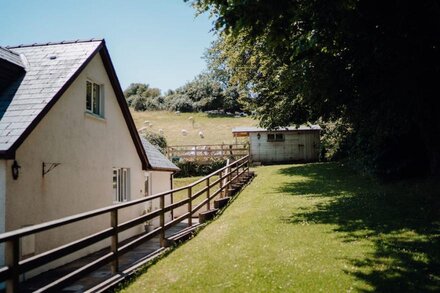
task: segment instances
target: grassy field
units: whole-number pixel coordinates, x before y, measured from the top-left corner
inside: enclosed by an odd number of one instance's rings
[[[174,188],[177,188],[181,187],[186,186],[194,182],[203,177],[204,176],[198,176],[200,177],[195,177],[175,178],[174,181]],[[173,201],[176,202],[187,198],[188,196],[188,191],[186,190],[182,190],[172,195],[174,196],[173,197]],[[203,194],[197,198],[193,200],[193,205],[202,202],[205,198],[206,200],[206,196],[207,195]],[[193,194],[204,188],[205,186],[207,186],[202,183],[195,186],[194,185],[193,191],[192,189]],[[211,192],[213,192],[217,190],[218,189],[218,185],[212,187]],[[218,176],[213,176],[210,180],[212,182],[218,179]]]
[[[414,181],[384,185],[359,177],[342,165],[328,164],[288,165],[260,167],[256,169],[257,177],[235,200],[220,217],[205,228],[195,237],[152,266],[122,292],[374,292],[440,292],[440,231],[439,212],[440,180]]]
[[[248,117],[242,117],[238,118],[232,117],[210,117],[204,113],[182,113],[178,115],[173,112],[163,111],[157,111],[137,112],[132,110],[131,112],[137,128],[145,127],[144,121],[148,121],[152,123],[152,127],[148,127],[150,131],[157,133],[162,129],[169,145],[204,144],[212,144],[231,143],[235,141],[231,131],[233,127],[240,126],[253,126],[257,125],[257,121]],[[187,130],[187,135],[183,136],[181,132],[182,129]],[[204,135],[204,139],[199,136],[200,130]],[[194,125],[193,124],[189,117],[193,117]]]

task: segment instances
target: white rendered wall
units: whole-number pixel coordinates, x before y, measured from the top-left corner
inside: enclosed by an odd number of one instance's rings
[[[6,161],[4,160],[0,160],[0,233],[6,232],[5,231],[5,215],[6,195]],[[4,243],[0,244],[0,266],[5,264],[4,260],[5,262],[4,255]],[[0,288],[2,288],[1,286],[0,284]]]
[[[21,167],[18,180],[12,180],[10,166],[12,162],[8,160],[6,168],[6,231],[44,222],[111,205],[114,199],[112,185],[113,168],[130,168],[130,187],[131,199],[136,199],[144,196],[144,171],[132,139],[102,62],[98,53],[18,149],[16,153],[16,159]],[[35,238],[35,252],[38,253],[108,227],[111,221],[108,214],[96,218],[46,232],[37,234]],[[86,82],[87,78],[104,85],[105,98],[105,118],[101,119],[86,113]],[[120,212],[119,222],[141,215],[144,206],[136,206]],[[42,177],[42,162],[49,163],[60,163],[57,167]],[[99,245],[91,246],[75,256],[87,254],[111,243],[109,239]],[[143,227],[139,225],[136,229],[126,232],[125,237],[141,232]]]
[[[172,173],[170,172],[149,171],[148,174],[150,182],[150,195],[152,195],[171,190],[171,177]],[[160,208],[160,201],[161,200],[157,199],[152,201],[151,205],[149,205],[152,211]],[[171,204],[171,195],[167,195],[165,198],[165,205]],[[165,218],[165,222],[172,220],[171,213],[167,213]],[[159,220],[158,218],[151,222],[155,226],[159,226]]]

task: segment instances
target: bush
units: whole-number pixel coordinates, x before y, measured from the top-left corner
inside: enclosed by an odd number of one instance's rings
[[[147,109],[146,106],[146,98],[141,96],[135,95],[137,96],[131,96],[133,97],[131,101],[131,105],[134,109],[136,111],[144,111]]]
[[[322,161],[337,160],[341,159],[347,156],[349,151],[347,145],[347,140],[351,137],[352,129],[349,124],[343,122],[342,119],[340,119],[330,122],[325,122],[319,121],[318,124],[322,127],[321,138],[321,152],[320,158]]]
[[[159,98],[147,97],[145,100],[145,108],[148,110],[154,111],[155,110],[161,110],[163,107]]]
[[[174,96],[169,96],[166,101],[166,108],[170,111],[191,112],[193,112],[195,107],[194,106],[193,102],[185,95],[172,95]]]
[[[204,162],[202,163],[195,161],[188,161],[180,159],[181,160],[173,160],[177,167],[178,167],[182,170],[174,175],[177,178],[185,177],[200,176],[204,176],[216,171],[220,169],[226,165],[226,160],[220,159],[210,159],[208,163]]]
[[[165,137],[163,135],[151,132],[147,132],[142,136],[158,149],[161,153],[165,154],[167,146],[167,142]]]

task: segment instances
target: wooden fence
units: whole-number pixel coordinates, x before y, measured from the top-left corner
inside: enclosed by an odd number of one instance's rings
[[[186,160],[191,160],[204,161],[210,158],[238,158],[246,156],[249,154],[248,144],[214,144],[212,145],[183,145],[169,146],[166,153],[169,159],[182,158]]]
[[[119,272],[119,257],[139,245],[159,235],[162,247],[166,244],[165,231],[175,225],[186,220],[189,226],[193,226],[193,216],[205,205],[207,210],[211,210],[214,198],[221,198],[225,196],[225,192],[230,189],[230,185],[237,181],[242,176],[249,174],[249,157],[246,156],[238,160],[205,177],[204,177],[189,185],[139,199],[48,222],[0,234],[0,243],[5,243],[5,266],[0,268],[0,282],[6,282],[6,292],[20,292],[19,276],[25,273],[54,261],[106,239],[111,239],[111,246],[109,252],[84,266],[40,288],[39,292],[59,290],[67,285],[106,264],[111,263],[113,273]],[[110,215],[110,219],[108,228],[56,248],[25,259],[20,259],[20,240],[24,237],[98,216],[105,214]],[[134,217],[127,221],[121,223],[118,219],[119,212],[125,208],[147,203],[159,199],[160,201],[160,208],[143,215]],[[131,239],[131,241],[122,245],[119,237],[121,232],[159,217],[159,226],[150,231]],[[186,189],[188,197],[182,200],[166,205],[164,197]],[[180,216],[166,223],[165,214],[185,205],[187,206],[187,212]],[[205,199],[193,204],[196,199],[205,194]],[[205,186],[196,192],[192,192],[197,185]]]

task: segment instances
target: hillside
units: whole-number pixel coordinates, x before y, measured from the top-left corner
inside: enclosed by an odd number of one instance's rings
[[[235,140],[232,135],[231,129],[237,126],[252,126],[257,125],[257,121],[249,117],[219,117],[221,116],[211,117],[204,113],[183,113],[177,114],[173,112],[163,111],[152,111],[138,112],[131,110],[137,129],[147,126],[148,130],[157,133],[162,129],[169,145],[202,144],[210,144],[233,143]],[[187,131],[186,137],[182,133],[183,129]],[[203,134],[204,138],[199,137],[200,130]],[[192,120],[188,119],[193,116]],[[151,122],[151,127],[149,126]]]

